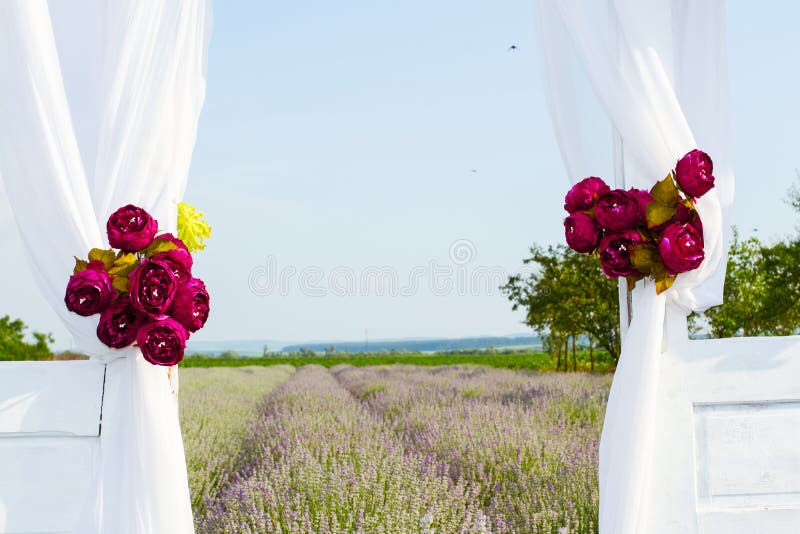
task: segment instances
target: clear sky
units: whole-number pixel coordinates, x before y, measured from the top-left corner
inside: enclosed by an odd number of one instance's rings
[[[568,184],[553,136],[542,92],[534,34],[533,8],[530,0],[269,1],[217,1],[208,72],[208,88],[186,199],[203,210],[215,230],[207,250],[196,255],[196,270],[212,291],[212,317],[196,339],[345,340],[371,338],[494,335],[524,332],[521,317],[496,290],[494,280],[518,269],[530,243],[550,244],[562,241],[562,199]],[[793,233],[800,220],[783,201],[800,165],[800,77],[798,73],[800,4],[781,1],[779,9],[760,9],[740,0],[729,4],[729,34],[737,192],[734,223],[747,235],[755,231],[766,240]],[[0,246],[4,252],[0,281],[0,313],[20,317],[37,329],[55,333],[59,347],[70,346],[69,338],[35,288],[4,195],[0,194]]]

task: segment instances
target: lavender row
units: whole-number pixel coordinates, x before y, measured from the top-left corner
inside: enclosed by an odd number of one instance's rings
[[[180,370],[180,415],[193,508],[197,514],[202,514],[206,501],[216,496],[221,489],[227,487],[237,469],[242,447],[249,427],[256,417],[258,401],[268,394],[270,390],[291,376],[295,369],[290,366],[274,366],[269,368],[259,367],[196,369],[192,368]]]
[[[258,420],[246,436],[237,462],[241,467],[229,486],[206,507],[198,523],[198,532],[351,532],[372,533],[419,532],[424,533],[495,532],[596,533],[597,499],[597,443],[609,381],[607,377],[538,375],[471,367],[420,368],[408,366],[369,368],[306,366],[268,395],[260,406]]]

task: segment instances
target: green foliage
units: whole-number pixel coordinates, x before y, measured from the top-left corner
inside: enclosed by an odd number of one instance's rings
[[[724,304],[704,312],[712,336],[717,337],[772,335],[794,335],[800,328],[800,237],[788,238],[771,245],[765,245],[755,236],[742,240],[734,227],[733,239],[729,253],[724,292]],[[800,212],[800,190],[794,188],[789,191],[790,204]],[[699,317],[693,316],[689,322],[695,332],[699,330]]]
[[[180,363],[181,367],[225,367],[290,365],[296,367],[311,364],[319,365],[329,368],[342,364],[347,364],[359,367],[378,365],[405,364],[428,366],[458,365],[465,364],[484,365],[489,367],[521,370],[554,371],[555,367],[548,354],[541,352],[486,352],[432,353],[379,354],[373,353],[338,353],[332,356],[314,353],[303,357],[296,353],[289,355],[272,355],[265,357],[224,358],[195,355],[186,358]],[[594,371],[604,371],[613,366],[613,359],[604,351],[594,351],[591,356],[587,350],[577,350],[576,355],[577,369],[583,371],[592,370],[591,360],[594,359]]]
[[[768,333],[770,329],[768,325],[766,303],[767,283],[764,265],[766,247],[755,237],[742,240],[735,228],[729,254],[724,291],[724,304],[705,312],[713,337],[730,337],[738,335],[750,336]]]
[[[763,301],[760,311],[765,333],[775,335],[788,335],[796,333],[800,327],[800,239],[782,241],[761,251],[762,275],[764,280]]]
[[[25,341],[25,331],[27,327],[23,321],[19,319],[12,320],[9,315],[0,318],[0,360],[39,360],[52,359],[53,355],[49,346],[54,341],[52,335],[33,331],[32,335],[35,341],[31,343]]]
[[[527,309],[526,323],[545,337],[546,350],[557,357],[557,367],[563,353],[567,370],[568,347],[564,348],[572,338],[573,370],[576,370],[575,339],[580,336],[588,336],[590,346],[596,344],[607,352],[615,363],[619,356],[620,344],[617,283],[604,276],[595,257],[577,253],[562,245],[545,248],[534,245],[530,250],[530,257],[523,260],[525,265],[532,265],[537,268],[529,275],[513,275],[501,289],[512,303],[513,309]]]

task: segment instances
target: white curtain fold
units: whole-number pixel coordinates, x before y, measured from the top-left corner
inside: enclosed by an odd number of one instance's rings
[[[108,363],[97,496],[77,531],[116,534],[194,532],[177,407],[165,369],[147,364],[136,349],[117,351],[106,348],[96,338],[97,317],[83,318],[67,311],[62,299],[74,264],[73,256],[84,257],[91,247],[107,248],[105,225],[108,215],[123,204],[134,203],[152,212],[162,230],[175,232],[177,204],[184,192],[205,90],[205,64],[210,26],[210,0],[71,0],[3,0],[0,4],[0,175],[20,232],[33,274],[45,297],[73,335],[76,345],[95,359]]]
[[[600,449],[600,534],[638,534],[644,531],[646,496],[653,457],[655,395],[659,373],[659,357],[663,350],[665,313],[701,311],[722,302],[727,252],[728,216],[733,194],[724,0],[610,0],[606,2],[585,2],[581,0],[537,0],[537,25],[548,103],[569,179],[574,182],[609,166],[586,147],[592,136],[618,134],[624,155],[618,172],[624,177],[625,186],[648,189],[673,169],[677,160],[691,149],[699,148],[709,153],[714,161],[716,188],[699,200],[697,207],[703,222],[706,259],[697,270],[680,275],[671,289],[657,297],[652,283],[639,282],[633,294],[633,320],[623,341],[621,355],[609,397]],[[589,123],[576,110],[587,103],[576,101],[580,80],[589,84],[608,121],[604,127]]]

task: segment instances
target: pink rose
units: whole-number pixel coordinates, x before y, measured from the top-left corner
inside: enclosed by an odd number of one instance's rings
[[[643,225],[647,225],[647,205],[655,201],[649,191],[632,188],[628,192],[636,198],[639,206],[639,218],[638,222]]]
[[[602,239],[599,248],[600,260],[603,272],[608,277],[613,279],[621,276],[626,277],[632,275],[637,275],[641,274],[632,266],[630,255],[632,245],[643,241],[640,233],[632,229],[625,232],[617,233],[608,235]]]
[[[585,213],[579,211],[572,214],[565,218],[564,223],[566,241],[569,247],[579,253],[592,253],[596,248],[602,232],[595,222],[593,218]]]
[[[117,349],[126,347],[135,341],[138,330],[144,321],[146,317],[134,308],[128,296],[123,294],[116,299],[102,312],[97,329],[97,336],[106,346]]]
[[[188,334],[184,327],[177,321],[167,316],[161,316],[156,318],[152,318],[139,328],[136,338],[137,343],[145,359],[152,364],[157,365],[170,366],[178,364],[183,358]]]
[[[690,271],[697,268],[702,262],[704,258],[704,245],[702,236],[692,224],[684,224],[675,222],[663,231],[659,245],[659,254],[668,271],[674,274]]]
[[[110,303],[116,293],[102,261],[94,260],[89,263],[86,269],[71,276],[68,283],[64,299],[67,309],[82,316],[91,316],[104,310]]]
[[[112,247],[128,252],[137,252],[149,246],[153,241],[158,228],[158,223],[143,209],[130,204],[119,209],[111,215],[107,223],[107,230],[109,242]]]
[[[191,271],[193,260],[191,254],[185,249],[178,248],[165,252],[153,256],[152,260],[157,260],[167,265],[172,272],[178,285],[182,285],[188,282],[192,278]]]
[[[612,232],[617,232],[627,230],[632,228],[638,223],[640,214],[640,207],[639,202],[634,195],[626,191],[619,189],[611,191],[600,197],[594,207],[594,214],[597,221],[603,228]]]
[[[165,239],[175,244],[178,248],[188,252],[188,249],[184,242],[170,233],[164,233],[155,237],[158,239]]]
[[[705,152],[695,149],[686,154],[683,158],[678,161],[675,170],[676,180],[681,188],[687,195],[697,198],[702,196],[707,192],[714,187],[713,164],[712,160]]]
[[[688,208],[684,205],[679,203],[676,209],[676,214],[673,222],[678,222],[682,224],[691,224],[702,238],[703,235],[703,229],[702,222],[696,210]],[[661,229],[662,230],[671,223],[667,222]]]
[[[170,266],[162,261],[152,259],[143,262],[132,271],[129,277],[130,283],[130,296],[133,306],[140,311],[151,316],[156,316],[166,313],[172,303],[177,287],[175,277]]]
[[[589,177],[582,180],[576,184],[570,189],[565,198],[565,210],[571,214],[581,211],[585,211],[591,209],[599,198],[610,191],[609,187],[601,178],[595,177]]]
[[[180,322],[188,331],[195,332],[204,326],[208,318],[210,310],[210,297],[202,280],[193,278],[186,284],[178,288],[170,310],[170,315]]]

